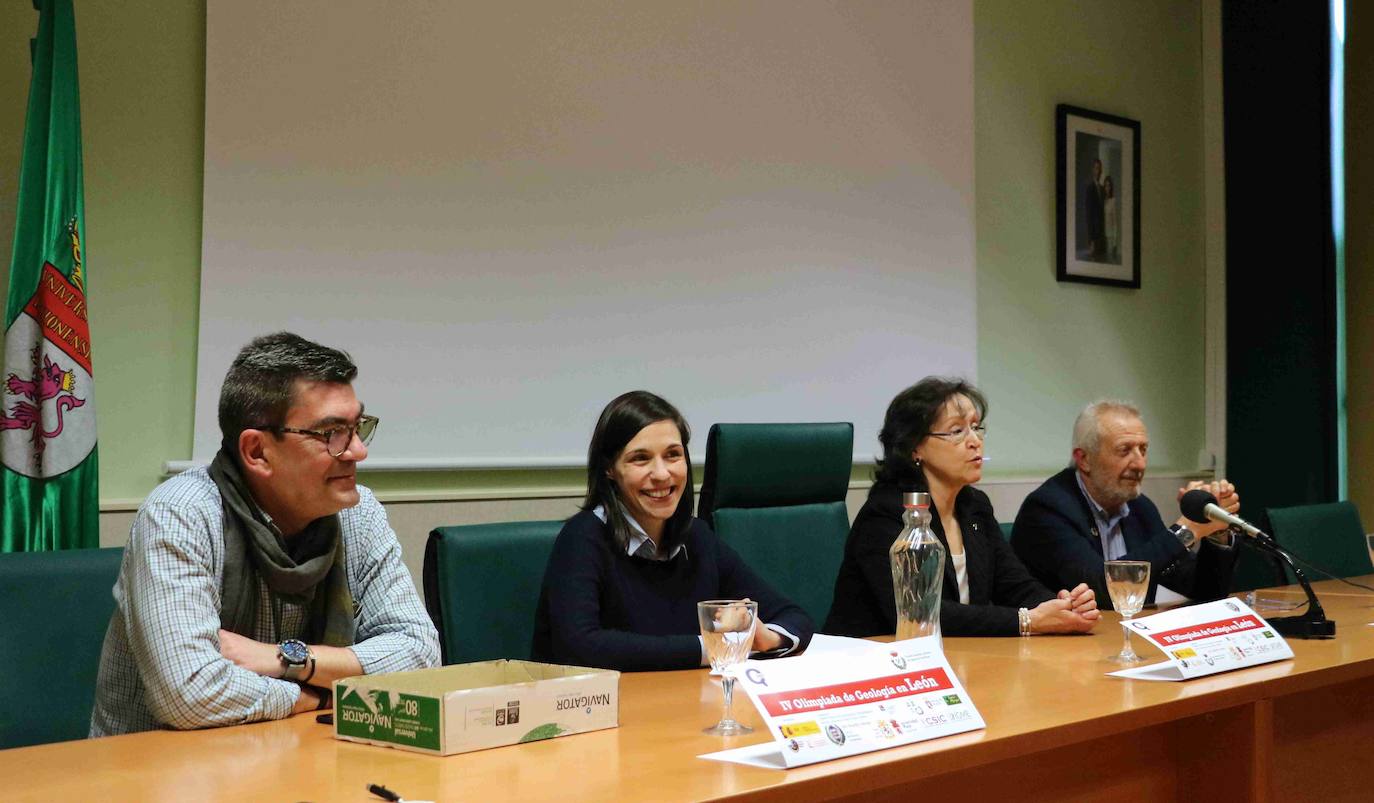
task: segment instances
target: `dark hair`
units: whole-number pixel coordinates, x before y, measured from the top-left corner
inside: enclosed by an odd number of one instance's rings
[[[690,436],[690,430],[683,416],[671,403],[648,391],[638,390],[625,393],[612,400],[602,411],[595,427],[588,450],[587,467],[587,493],[581,509],[590,510],[603,505],[615,540],[622,549],[627,545],[632,531],[618,498],[618,488],[610,472],[617,458],[633,438],[645,427],[664,420],[672,421],[679,430],[687,468],[686,479],[677,509],[666,524],[660,549],[667,555],[684,538],[690,524],[694,503],[691,461],[686,451]]]
[[[977,388],[963,379],[930,376],[923,379],[899,393],[889,404],[879,438],[884,455],[877,463],[875,481],[902,486],[904,490],[928,490],[923,470],[912,459],[912,452],[930,433],[941,411],[949,400],[958,395],[966,396],[977,410],[980,420],[985,419],[987,408],[986,399]]]
[[[255,338],[238,352],[225,377],[219,398],[218,417],[224,449],[236,455],[239,435],[246,429],[283,426],[293,399],[296,382],[301,380],[334,383],[352,383],[358,370],[348,353],[312,342],[290,332],[279,332]]]

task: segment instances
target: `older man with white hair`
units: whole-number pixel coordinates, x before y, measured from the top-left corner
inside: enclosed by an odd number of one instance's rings
[[[1073,431],[1072,465],[1047,480],[1023,502],[1014,524],[1011,545],[1019,558],[1041,582],[1052,587],[1071,587],[1083,581],[1095,590],[1100,606],[1111,607],[1104,579],[1104,560],[1149,560],[1152,578],[1145,603],[1153,603],[1159,584],[1195,601],[1218,598],[1228,593],[1236,552],[1224,524],[1198,524],[1183,518],[1167,527],[1154,503],[1140,492],[1149,450],[1148,432],[1137,408],[1126,402],[1106,400],[1088,404],[1077,418]],[[1235,513],[1241,501],[1233,485],[1223,479],[1211,483],[1191,482],[1178,493],[1201,487],[1213,493],[1222,507]]]

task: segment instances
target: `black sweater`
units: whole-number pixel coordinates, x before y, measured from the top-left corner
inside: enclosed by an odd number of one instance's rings
[[[1018,607],[1032,608],[1056,595],[1033,578],[1005,541],[986,494],[967,486],[956,496],[955,509],[964,543],[970,604],[960,604],[953,562],[938,513],[932,508],[932,529],[947,551],[940,616],[943,636],[1018,635],[1019,629]],[[894,634],[896,627],[896,611],[889,550],[903,528],[902,491],[893,484],[874,484],[848,535],[831,607],[822,633],[860,637]]]
[[[799,638],[798,650],[807,646],[815,627],[802,609],[772,589],[700,520],[694,518],[684,539],[686,549],[667,561],[653,561],[631,556],[616,544],[611,529],[588,510],[568,519],[556,541],[547,566],[537,610],[532,650],[533,660],[630,671],[679,669],[700,667],[702,654],[696,604],[702,600],[750,598],[758,603],[760,624],[774,623]]]

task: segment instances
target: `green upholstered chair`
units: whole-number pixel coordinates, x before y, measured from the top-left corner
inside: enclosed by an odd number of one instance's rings
[[[427,541],[423,569],[423,583],[426,606],[438,631],[443,661],[446,665],[503,658],[528,659],[533,635],[535,613],[547,560],[564,521],[529,521],[434,528]]]
[[[0,706],[0,749],[87,738],[101,650],[114,606],[112,592],[124,550],[119,548],[0,554],[0,686],[4,691],[4,704]]]
[[[1004,540],[1010,542],[1013,528],[1013,522],[999,522],[999,526],[1001,530]]]
[[[717,424],[711,427],[707,440],[705,474],[698,512],[759,576],[803,608],[819,628],[828,612],[849,526],[846,500],[853,459],[853,424],[842,423],[754,424]]]
[[[1268,509],[1270,532],[1282,547],[1295,556],[1311,561],[1312,565],[1340,577],[1374,574],[1365,533],[1357,510],[1351,501]],[[1323,574],[1299,563],[1312,582],[1323,578]],[[1291,576],[1288,582],[1297,582]]]

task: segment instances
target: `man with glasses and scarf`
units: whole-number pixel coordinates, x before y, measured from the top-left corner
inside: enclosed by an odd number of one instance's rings
[[[435,666],[439,658],[437,634],[416,593],[384,511],[370,491],[356,484],[356,465],[364,459],[378,419],[364,414],[351,384],[358,370],[347,354],[286,332],[253,339],[234,359],[218,400],[222,447],[210,465],[177,475],[156,488],[137,513],[114,592],[116,605],[103,647],[90,735],[103,736],[160,728],[191,729],[275,719],[328,706],[331,683],[341,677]]]

